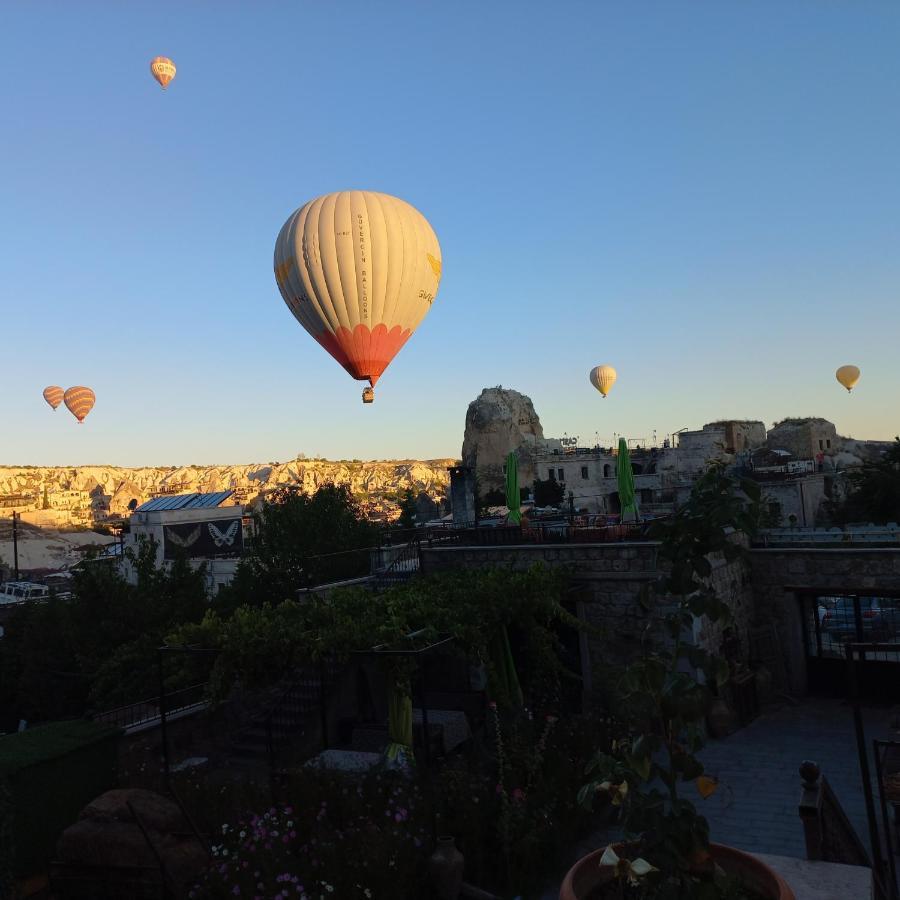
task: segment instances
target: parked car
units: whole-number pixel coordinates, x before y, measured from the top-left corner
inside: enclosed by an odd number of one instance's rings
[[[890,639],[897,633],[900,622],[900,611],[895,602],[876,597],[858,597],[862,627],[862,641],[884,641]],[[858,639],[856,615],[853,597],[837,597],[830,608],[825,608],[820,627],[834,640],[845,642]]]

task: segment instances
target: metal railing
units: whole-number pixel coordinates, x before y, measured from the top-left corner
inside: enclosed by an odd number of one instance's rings
[[[876,526],[866,527],[856,526],[824,528],[810,528],[806,527],[771,529],[761,530],[755,537],[753,541],[754,546],[777,547],[802,545],[806,546],[817,545],[829,546],[838,545],[881,545],[896,546],[900,545],[900,527],[893,523],[886,526]]]
[[[160,701],[158,697],[152,699],[141,701],[93,714],[91,718],[96,722],[106,723],[126,729],[158,722],[161,718]],[[169,718],[177,714],[205,708],[208,682],[197,684],[166,694],[163,699],[166,714]]]

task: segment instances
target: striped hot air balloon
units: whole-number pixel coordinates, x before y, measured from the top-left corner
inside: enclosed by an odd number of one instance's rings
[[[275,277],[284,300],[299,323],[356,379],[370,381],[363,394],[364,403],[373,401],[373,386],[431,308],[439,287],[442,269],[440,245],[428,221],[411,204],[390,195],[365,191],[346,191],[320,196],[296,210],[282,227],[276,243],[274,258]]]
[[[74,386],[65,391],[64,398],[65,405],[81,424],[93,407],[96,399],[94,392],[90,388],[82,386]]]
[[[58,386],[48,386],[43,391],[43,397],[48,404],[55,410],[63,401],[64,395],[64,390]]]
[[[150,62],[150,70],[154,78],[161,86],[165,90],[176,74],[176,67],[172,60],[166,57],[161,56],[157,56]]]

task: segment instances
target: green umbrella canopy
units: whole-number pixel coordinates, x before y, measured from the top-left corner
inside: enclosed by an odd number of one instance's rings
[[[507,457],[506,462],[506,500],[509,511],[508,517],[509,521],[515,524],[521,524],[520,503],[520,495],[518,475],[518,461],[515,452],[510,452]]]
[[[618,492],[619,494],[622,522],[639,520],[639,514],[635,491],[633,471],[626,439],[622,436],[619,440],[616,468]]]

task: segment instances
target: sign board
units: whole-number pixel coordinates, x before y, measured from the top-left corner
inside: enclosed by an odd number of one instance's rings
[[[209,558],[228,555],[240,555],[243,548],[242,522],[240,516],[235,518],[191,523],[181,523],[164,526],[164,559],[171,560],[183,553],[189,558]]]

